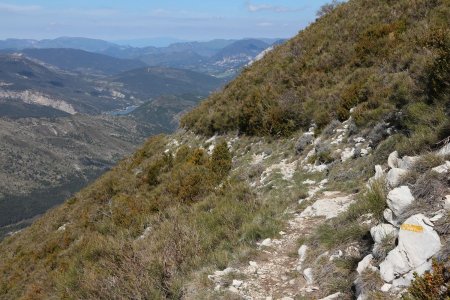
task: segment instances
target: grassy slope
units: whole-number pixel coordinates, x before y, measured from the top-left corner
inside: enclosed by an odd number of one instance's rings
[[[306,178],[298,173],[294,191],[285,189],[281,178],[272,178],[275,182],[257,194],[241,179],[260,175],[261,170],[251,164],[251,153],[258,154],[254,148],[266,147],[273,157],[293,159],[295,140],[245,137],[238,139],[232,149],[236,157],[230,176],[224,176],[228,160],[208,155],[198,149],[199,145],[208,148],[206,138],[180,132],[179,136],[153,138],[132,157],[125,160],[95,183],[61,206],[49,212],[29,228],[2,243],[0,249],[4,256],[0,261],[0,299],[46,299],[50,298],[99,299],[130,298],[181,298],[193,273],[206,267],[223,268],[240,256],[249,255],[256,240],[276,234],[281,227],[283,211],[303,194],[301,182]],[[448,20],[449,1],[374,1],[356,0],[344,5],[247,70],[221,93],[214,96],[185,118],[184,124],[201,133],[210,134],[216,131],[240,130],[250,134],[286,134],[300,128],[313,119],[322,127],[332,118],[337,104],[347,99],[350,104],[341,103],[345,110],[339,118],[348,117],[348,109],[360,101],[355,120],[377,121],[394,108],[409,106],[405,111],[419,118],[419,130],[430,130],[446,120],[444,101],[446,77],[438,77],[448,71],[446,64],[433,65],[435,59],[444,58],[447,53],[443,21]],[[376,53],[361,52],[360,62],[353,44],[357,41],[370,44],[365,49],[378,48]],[[428,76],[428,81],[415,78],[434,66],[436,77]],[[171,156],[164,151],[177,148],[171,138],[176,138],[181,145],[191,145],[190,149],[183,146]],[[363,39],[365,35],[372,35],[371,26],[384,34],[378,39]],[[394,23],[405,18],[405,29],[396,25],[385,32],[386,23]],[[368,89],[368,100],[361,96],[358,82]],[[437,43],[430,43],[434,40],[422,28],[433,30]],[[369,164],[357,179],[363,181],[370,168]],[[412,37],[414,32],[428,42],[424,44]],[[429,109],[434,114],[421,117],[423,109]],[[423,90],[422,83],[434,89]],[[345,90],[352,96],[341,97]],[[408,126],[408,119],[402,124]]]
[[[221,92],[214,95],[182,120],[182,125],[199,133],[208,134],[238,130],[243,133],[258,135],[284,135],[309,125],[313,121],[322,128],[333,119],[346,120],[351,107],[356,107],[353,115],[358,125],[365,126],[372,125],[396,110],[403,110],[408,116],[408,110],[419,102],[423,103],[421,109],[430,105],[448,106],[448,101],[450,42],[449,35],[450,4],[448,0],[412,0],[390,1],[352,0],[317,21],[285,44],[278,47],[263,59],[247,69]],[[407,121],[397,120],[401,125],[408,127]]]

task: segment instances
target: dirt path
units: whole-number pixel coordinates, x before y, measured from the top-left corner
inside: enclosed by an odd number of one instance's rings
[[[218,283],[216,289],[220,288],[221,277],[230,272],[243,275],[241,280],[234,280],[227,290],[240,295],[243,299],[259,300],[280,299],[287,300],[299,295],[308,295],[313,298],[315,287],[313,282],[308,278],[308,270],[305,271],[302,265],[304,254],[299,245],[298,240],[309,236],[318,225],[324,222],[325,218],[330,218],[345,210],[352,201],[352,196],[343,195],[338,192],[326,192],[317,199],[314,204],[306,208],[302,213],[294,214],[287,227],[279,239],[272,240],[268,239],[260,243],[260,253],[257,258],[246,266],[235,269],[229,269],[217,272],[209,278]]]

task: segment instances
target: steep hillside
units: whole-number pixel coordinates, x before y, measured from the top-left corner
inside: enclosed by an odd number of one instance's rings
[[[64,70],[81,72],[97,74],[112,75],[131,70],[141,68],[147,66],[143,62],[136,60],[119,59],[100,54],[93,53],[81,50],[71,49],[54,48],[52,49],[26,49],[21,52],[27,56],[57,67]]]
[[[449,67],[450,43],[449,38],[450,2],[446,0],[407,0],[389,1],[350,0],[327,13],[289,42],[276,48],[244,71],[239,77],[183,118],[183,128],[173,135],[152,137],[137,151],[91,185],[41,217],[28,228],[13,234],[0,244],[0,296],[4,299],[321,299],[395,299],[403,295],[405,299],[449,299],[450,255],[450,166]]]
[[[347,4],[338,6],[334,12],[326,15],[284,45],[280,46],[250,68],[243,71],[241,75],[221,92],[216,94],[183,119],[183,126],[199,133],[210,134],[233,131],[255,135],[288,135],[297,130],[307,128],[312,121],[322,129],[333,119],[344,121],[352,114],[358,126],[372,126],[381,120],[397,123],[407,133],[427,121],[415,115],[418,111],[432,110],[437,124],[449,112],[448,89],[450,45],[448,19],[449,10],[448,1],[368,1],[351,1]],[[434,135],[435,131],[429,128],[421,127],[427,134]],[[395,117],[395,112],[403,112]]]

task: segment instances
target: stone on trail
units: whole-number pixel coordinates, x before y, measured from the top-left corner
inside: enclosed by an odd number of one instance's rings
[[[326,219],[330,219],[335,217],[341,213],[347,210],[353,200],[351,196],[335,196],[333,193],[329,192],[325,194],[325,198],[317,200],[315,203],[305,209],[300,215],[300,217],[325,217]]]

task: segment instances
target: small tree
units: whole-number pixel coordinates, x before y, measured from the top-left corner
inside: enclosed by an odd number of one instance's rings
[[[331,12],[338,6],[343,2],[340,1],[334,0],[330,3],[329,3],[322,5],[318,11],[317,10],[316,16],[320,18],[321,17]]]
[[[217,175],[219,179],[223,179],[226,175],[227,176],[232,167],[232,157],[227,144],[225,141],[222,141],[216,145],[212,154],[210,163],[212,171]]]

